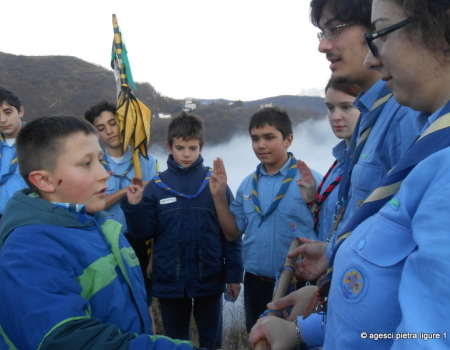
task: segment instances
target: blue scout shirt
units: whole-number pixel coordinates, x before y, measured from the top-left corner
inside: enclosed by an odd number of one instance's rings
[[[339,225],[341,229],[363,202],[378,185],[388,172],[406,152],[419,135],[414,123],[414,119],[419,113],[407,107],[400,106],[393,97],[385,105],[373,127],[359,159],[353,170],[351,177],[351,185],[348,205],[344,216]],[[382,97],[386,82],[380,80],[365,93],[363,91],[354,102],[355,107],[361,110],[361,121],[357,141],[367,126],[372,124],[372,119],[377,117],[377,113],[372,113],[371,110],[377,100]]]
[[[109,155],[106,149],[103,159],[107,162],[111,171],[119,175],[123,174],[128,168],[132,159],[131,147],[129,147],[122,160],[117,164]],[[119,178],[111,175],[107,182],[108,188],[106,192],[109,195],[127,186],[131,183],[131,179],[136,176],[134,167],[123,177]],[[152,154],[148,154],[149,160],[140,155],[139,159],[142,176],[143,181],[151,181],[154,175],[157,171],[157,160]],[[125,217],[120,205],[120,201],[118,201],[106,210],[106,211],[113,215],[114,220],[117,221],[123,225],[123,233],[127,233],[127,227]]]
[[[387,173],[407,151],[419,135],[415,120],[419,113],[398,104],[392,97],[384,106],[375,123],[359,159],[352,172],[348,207],[338,227],[342,229],[361,204],[380,183]],[[382,96],[385,89],[385,83],[381,79],[366,92],[362,92],[354,102],[355,107],[361,110],[360,120],[360,126],[358,130],[358,139],[376,115],[371,110],[375,102]],[[318,327],[316,334],[310,332],[305,339],[306,345],[319,344],[323,339],[324,333],[322,327]],[[305,320],[299,320],[300,328],[314,329],[306,323],[317,324],[319,318],[321,324],[322,316],[318,315],[312,315]],[[332,236],[328,245],[326,255],[330,258],[338,230]]]
[[[260,219],[253,203],[252,190],[252,174],[245,178],[238,189],[236,199],[230,204],[230,209],[235,216],[238,228],[244,235],[242,257],[243,255],[244,270],[259,276],[274,278],[277,271],[284,262],[292,240],[297,237],[303,237],[317,239],[316,235],[313,230],[313,222],[310,209],[304,202],[296,182],[300,175],[297,171],[295,176],[277,207],[259,227]],[[289,167],[290,157],[284,166],[276,173],[269,176],[262,165],[261,170],[261,175],[258,181],[258,192],[262,213],[266,212],[279,190]],[[312,169],[317,185],[323,177]]]
[[[448,319],[450,285],[448,276],[450,269],[450,260],[448,254],[450,247],[450,215],[444,214],[450,212],[450,148],[446,148],[430,156],[417,165],[405,179],[396,195],[380,209],[380,211],[360,224],[339,248],[335,258],[333,278],[329,296],[328,322],[324,349],[408,349],[425,348],[440,349],[449,347],[449,326],[444,320]],[[440,339],[424,340],[424,333],[439,334]],[[427,119],[431,122],[436,119],[439,111]],[[386,338],[375,340],[376,334],[383,334]],[[425,114],[417,118],[427,123]],[[409,337],[409,339],[398,339],[398,337]]]
[[[7,181],[4,185],[0,186],[0,215],[2,215],[4,211],[7,201],[13,196],[16,191],[26,188],[28,188],[28,186],[20,174],[19,167],[18,165],[13,174],[11,174]],[[9,172],[10,164],[13,158],[15,149],[15,145],[10,146],[5,141],[3,144],[1,159],[0,172],[0,177]]]
[[[318,229],[318,240],[323,241],[327,241],[332,229],[336,207],[338,200],[339,188],[340,184],[338,184],[328,196],[322,204],[319,214]],[[322,195],[330,184],[339,177],[342,173],[347,150],[345,139],[333,148],[333,156],[339,161],[330,173],[327,179],[322,187],[321,194]]]

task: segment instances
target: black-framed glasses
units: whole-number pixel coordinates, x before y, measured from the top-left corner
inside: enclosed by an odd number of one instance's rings
[[[415,20],[413,19],[409,18],[405,20],[393,25],[372,34],[370,34],[364,33],[364,36],[371,51],[374,57],[378,57],[378,49],[373,41],[376,39],[386,35],[403,27],[409,24]]]
[[[327,39],[331,40],[336,38],[340,36],[341,32],[341,28],[347,27],[355,24],[355,22],[350,22],[352,23],[336,25],[332,25],[326,28],[321,32],[320,31],[317,35],[318,40],[321,41],[324,35]]]

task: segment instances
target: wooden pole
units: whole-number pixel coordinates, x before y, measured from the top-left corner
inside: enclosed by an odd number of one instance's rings
[[[272,302],[274,302],[286,296],[292,276],[291,271],[287,269],[283,269],[281,273],[273,295]],[[266,339],[261,339],[256,345],[255,350],[271,350],[270,344],[269,344]],[[287,257],[283,266],[286,267],[290,267],[293,271],[298,258],[297,256],[292,258]],[[294,239],[291,244],[289,249],[289,253],[293,252],[296,249],[302,244],[298,239]],[[275,312],[269,312],[266,316],[274,316],[278,317],[278,314]]]

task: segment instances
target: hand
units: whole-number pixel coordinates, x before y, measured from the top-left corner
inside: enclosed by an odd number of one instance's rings
[[[223,159],[218,158],[213,161],[213,165],[214,171],[211,176],[209,183],[210,190],[213,197],[221,196],[225,196],[226,192],[227,182],[227,178],[226,171],[224,166]]]
[[[286,296],[274,302],[267,303],[267,308],[271,310],[279,310],[281,311],[288,307],[293,306],[292,312],[288,315],[287,320],[292,322],[295,321],[296,317],[303,315],[312,297],[317,291],[319,287],[312,285],[303,287],[298,290],[293,292]]]
[[[141,202],[143,195],[144,187],[144,182],[141,178],[137,177],[133,177],[132,179],[132,183],[127,187],[127,198],[129,203],[135,205],[139,204]]]
[[[303,245],[296,249],[292,253],[288,253],[288,257],[294,257],[302,254],[303,258],[296,266],[294,274],[299,278],[308,281],[316,279],[323,275],[326,271],[328,266],[328,259],[326,255],[327,242],[317,241],[305,238],[299,238]]]
[[[230,301],[234,302],[236,301],[240,293],[241,287],[240,283],[234,283],[230,284],[225,285],[227,289],[227,293],[229,296],[233,296],[233,299]]]
[[[260,339],[266,339],[271,346],[271,350],[278,350],[295,349],[297,345],[297,340],[295,327],[295,323],[273,316],[267,316],[258,320],[249,334],[249,341],[253,350]]]
[[[297,180],[297,184],[300,188],[301,194],[305,203],[309,203],[315,200],[316,188],[316,182],[314,177],[310,169],[304,161],[298,160],[297,163],[297,168],[300,173],[301,177]]]

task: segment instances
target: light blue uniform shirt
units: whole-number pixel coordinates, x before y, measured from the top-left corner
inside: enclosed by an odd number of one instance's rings
[[[448,313],[450,309],[450,281],[449,277],[450,263],[448,256],[450,249],[450,200],[450,148],[446,148],[430,156],[417,165],[404,180],[397,194],[375,214],[361,223],[343,243],[336,254],[332,284],[330,290],[328,320],[324,349],[441,349],[450,347],[448,319]],[[441,339],[419,340],[420,332],[438,334]],[[374,333],[392,335],[393,339],[370,340]],[[419,339],[396,339],[397,335],[403,335]],[[439,112],[435,112],[428,120],[434,121]],[[423,123],[427,116],[420,116]]]
[[[348,205],[343,218],[338,227],[342,229],[362,203],[381,182],[388,172],[406,152],[419,135],[414,123],[417,112],[398,104],[392,96],[384,106],[373,127],[358,161],[354,167],[351,177],[351,185]],[[361,121],[357,141],[373,118],[377,117],[376,113],[370,111],[377,100],[382,96],[385,89],[385,82],[380,80],[365,93],[361,93],[353,104],[361,111]]]
[[[332,229],[336,208],[336,204],[338,201],[339,188],[340,184],[338,184],[325,200],[322,204],[319,214],[318,229],[318,240],[323,241],[327,241]],[[345,141],[345,139],[333,148],[333,156],[339,161],[330,173],[327,179],[322,187],[321,194],[326,190],[328,186],[342,174],[347,148]]]
[[[131,148],[129,147],[122,160],[117,164],[109,155],[106,149],[103,159],[107,162],[111,171],[119,175],[123,174],[128,168],[132,158]],[[131,179],[136,176],[134,166],[126,175],[126,177],[120,178],[111,175],[107,182],[108,188],[106,192],[109,195],[127,186],[131,183]],[[154,175],[157,171],[157,160],[152,154],[148,154],[149,159],[144,158],[143,156],[139,155],[139,159],[142,176],[143,181],[151,181]],[[123,225],[123,233],[127,233],[127,227],[125,217],[120,205],[120,199],[105,211],[109,212],[109,213],[114,215],[114,219]]]
[[[7,181],[4,185],[0,186],[0,214],[3,214],[6,204],[16,191],[26,188],[28,188],[28,186],[20,174],[19,167],[18,165],[13,174],[11,174]],[[15,145],[10,146],[5,141],[3,144],[0,169],[0,177],[9,172],[10,164],[13,158],[15,149]]]
[[[296,182],[300,176],[297,171],[284,196],[279,203],[277,207],[259,227],[260,219],[253,203],[252,190],[252,174],[245,178],[238,189],[236,199],[230,204],[230,209],[235,216],[238,229],[245,234],[242,248],[244,270],[258,276],[274,278],[277,271],[284,262],[292,240],[297,237],[304,237],[312,239],[317,239],[316,235],[313,230],[313,223],[310,209],[303,200]],[[290,156],[286,164],[276,173],[269,176],[262,165],[261,170],[261,175],[258,181],[257,187],[262,213],[265,213],[278,193],[289,167]],[[312,169],[317,185],[323,177]]]
[[[348,205],[344,216],[339,225],[338,230],[334,232],[328,245],[326,255],[330,259],[336,238],[336,233],[343,228],[362,203],[381,182],[391,168],[396,164],[418,137],[419,133],[415,120],[419,113],[409,108],[399,105],[392,96],[384,106],[375,123],[368,138],[357,164],[353,167]],[[360,126],[357,131],[358,139],[376,115],[371,110],[376,101],[383,96],[383,90],[385,90],[385,83],[380,80],[366,92],[359,95],[353,104],[361,111],[360,120]],[[318,344],[323,340],[324,332],[320,326],[316,333],[311,332],[307,335],[308,341],[305,340],[306,344]],[[299,323],[301,327],[308,327],[309,330],[314,329],[305,323],[319,324],[318,319],[323,320],[321,315],[312,315]]]

